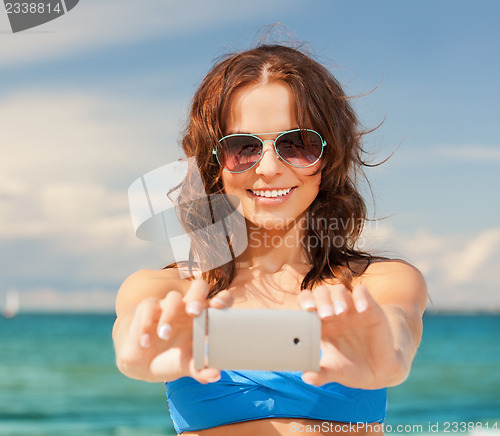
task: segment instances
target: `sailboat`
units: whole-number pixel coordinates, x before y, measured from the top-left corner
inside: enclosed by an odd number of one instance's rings
[[[18,314],[20,306],[20,301],[19,292],[14,289],[6,291],[5,304],[2,311],[2,315],[6,318],[12,318]]]

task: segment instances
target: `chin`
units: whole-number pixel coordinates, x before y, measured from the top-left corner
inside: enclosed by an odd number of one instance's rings
[[[287,229],[294,225],[301,219],[302,215],[294,216],[289,215],[263,214],[257,214],[253,215],[249,214],[245,214],[245,218],[254,226],[260,228],[264,230],[274,230],[278,231]]]

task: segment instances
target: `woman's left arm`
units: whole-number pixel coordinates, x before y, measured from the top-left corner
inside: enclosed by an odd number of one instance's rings
[[[351,294],[343,285],[322,285],[311,291],[302,291],[298,298],[300,306],[306,310],[316,309],[322,321],[322,357],[319,372],[304,372],[303,379],[312,384],[319,385],[329,382],[337,382],[351,387],[367,389],[376,389],[400,384],[407,378],[422,335],[422,318],[427,299],[427,288],[423,276],[417,269],[405,262],[396,260],[373,263],[356,283]]]

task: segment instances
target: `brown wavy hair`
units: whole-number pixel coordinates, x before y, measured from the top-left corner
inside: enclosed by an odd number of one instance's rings
[[[356,115],[340,84],[330,71],[312,58],[298,49],[276,44],[264,44],[249,50],[226,56],[218,60],[203,80],[193,99],[186,130],[181,144],[187,157],[195,157],[207,194],[223,194],[222,169],[211,151],[225,133],[225,124],[232,95],[240,88],[264,81],[279,81],[288,85],[294,98],[297,122],[300,128],[311,128],[319,132],[327,143],[320,163],[321,181],[318,194],[308,210],[304,249],[307,260],[313,266],[301,282],[301,289],[310,289],[328,279],[337,279],[350,289],[352,278],[364,271],[375,257],[357,249],[355,245],[367,219],[366,205],[356,186],[360,176],[364,176],[363,166],[371,166],[363,160],[362,138],[367,132],[362,130]],[[229,286],[237,273],[234,259],[226,264],[203,273],[203,277],[210,285],[210,297]],[[182,223],[199,223],[200,217],[192,203],[179,211]],[[196,250],[199,256],[210,245],[210,241],[202,241]],[[186,192],[182,195],[189,199],[188,187],[185,183]]]

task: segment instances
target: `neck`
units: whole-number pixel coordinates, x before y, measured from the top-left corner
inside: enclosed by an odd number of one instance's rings
[[[272,228],[258,227],[247,221],[248,247],[237,260],[239,266],[243,268],[253,268],[262,270],[269,273],[279,271],[285,266],[299,267],[303,268],[307,263],[302,239],[303,233],[303,226],[300,225],[301,220],[286,228]]]

